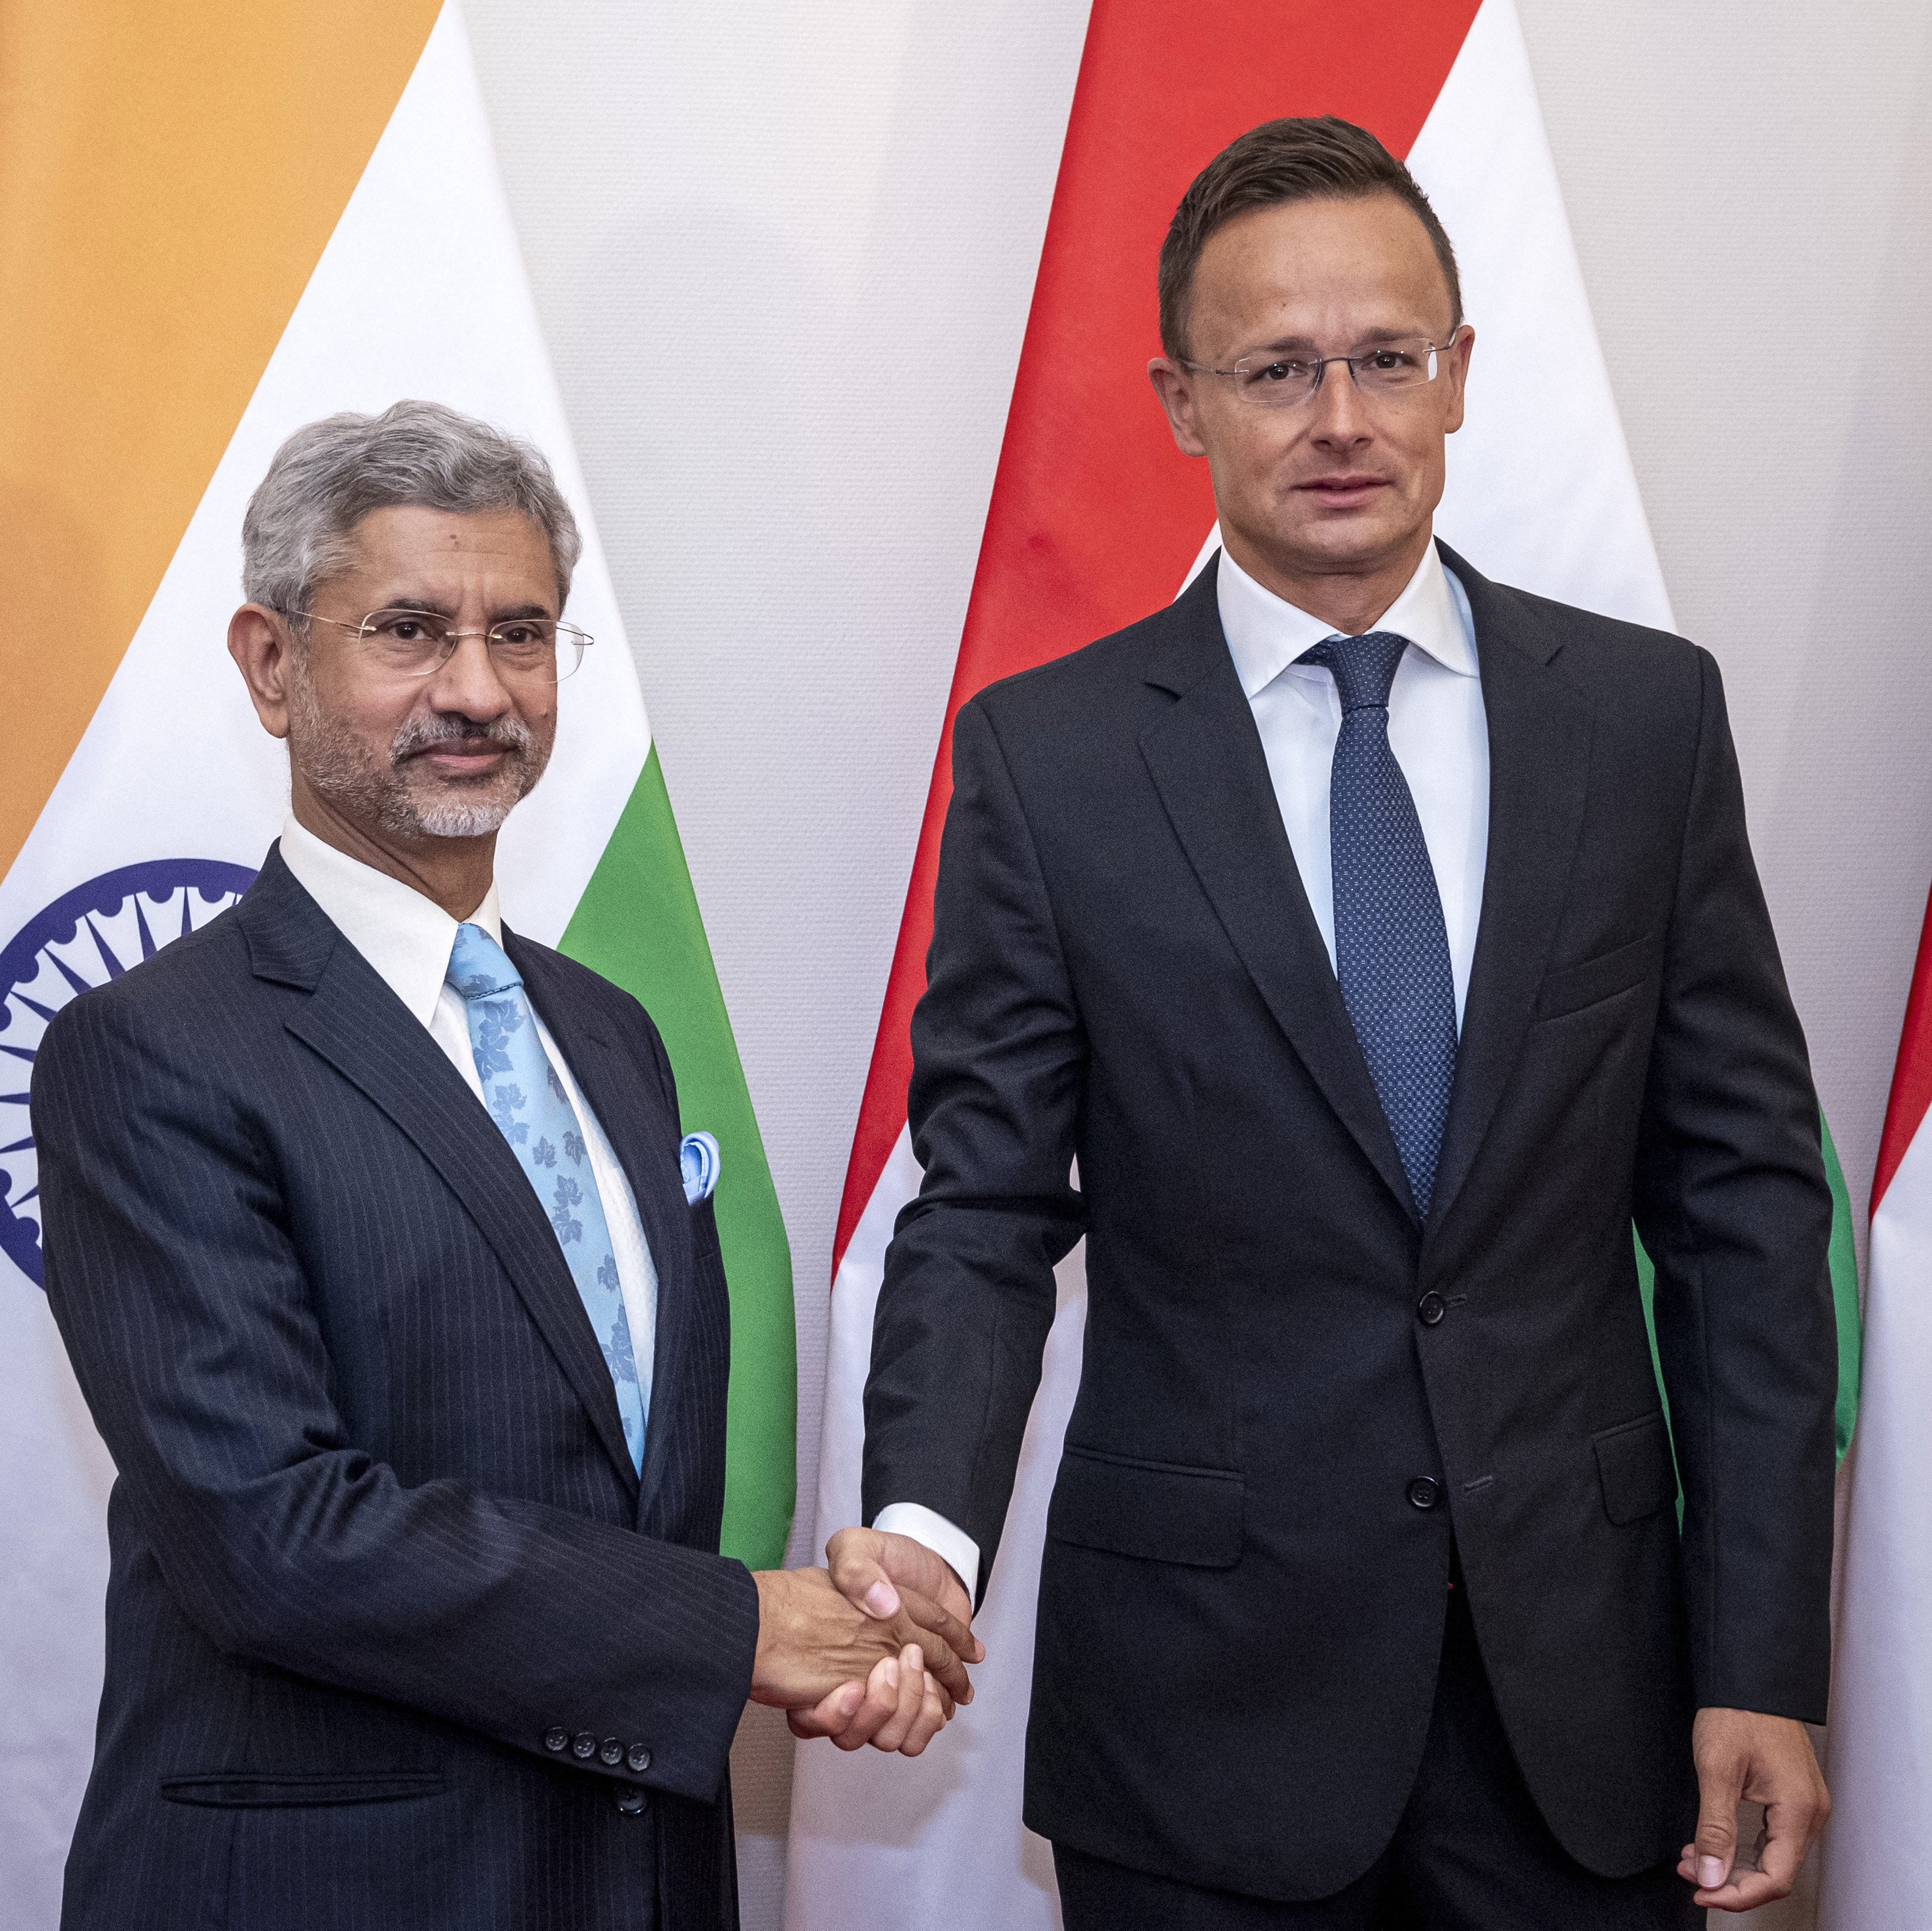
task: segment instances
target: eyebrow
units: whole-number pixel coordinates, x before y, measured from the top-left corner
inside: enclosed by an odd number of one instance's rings
[[[378,609],[404,610],[436,616],[452,622],[456,620],[457,613],[452,607],[433,599],[399,594],[385,600],[377,606]]]
[[[1434,340],[1428,329],[1408,325],[1391,325],[1366,329],[1358,336],[1354,349],[1345,352],[1354,353],[1376,343],[1397,340]],[[1321,345],[1309,335],[1292,335],[1258,343],[1238,352],[1235,361],[1253,355],[1282,352],[1321,353]]]

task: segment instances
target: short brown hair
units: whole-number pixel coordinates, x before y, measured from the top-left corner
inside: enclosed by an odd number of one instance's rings
[[[1173,359],[1184,360],[1192,280],[1201,254],[1211,235],[1237,216],[1254,208],[1305,200],[1358,199],[1383,193],[1394,194],[1417,215],[1429,237],[1447,281],[1455,327],[1462,321],[1459,276],[1451,243],[1422,190],[1407,169],[1368,130],[1334,116],[1278,119],[1262,124],[1238,137],[1208,163],[1183,196],[1160,253],[1158,283],[1160,334],[1164,352]]]

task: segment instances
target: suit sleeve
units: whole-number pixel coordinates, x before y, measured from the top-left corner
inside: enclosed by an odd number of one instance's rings
[[[408,1486],[353,1444],[332,1395],[330,1357],[286,1218],[274,1162],[236,1093],[202,1069],[191,1033],[106,991],[74,1002],[50,1027],[36,1066],[32,1102],[43,1189],[50,1303],[130,1507],[182,1612],[222,1651],[421,1711],[542,1756],[554,1727],[646,1748],[648,1771],[614,1772],[691,1799],[716,1795],[748,1689],[758,1624],[755,1586],[741,1564],[531,1501],[486,1495],[452,1480]]]
[[[1802,1032],[1792,1005],[1747,835],[1742,788],[1716,663],[1701,650],[1699,736],[1639,1146],[1635,1209],[1639,1232],[1657,1268],[1656,1326],[1684,1503],[1682,1548],[1697,1703],[1823,1721],[1828,1676],[1836,1348],[1828,1257],[1832,1207],[1821,1158],[1820,1115]]]
[[[962,1529],[981,1552],[980,1592],[993,1563],[1055,1307],[1054,1268],[1084,1231],[1082,1204],[1070,1180],[1086,1057],[1085,1040],[1034,842],[992,722],[976,702],[959,712],[952,738],[954,789],[941,843],[926,991],[914,1012],[909,1120],[924,1184],[902,1214],[884,1264],[866,1397],[865,1519],[890,1504],[920,1504]]]

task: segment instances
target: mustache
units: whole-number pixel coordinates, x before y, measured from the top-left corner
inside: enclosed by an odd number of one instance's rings
[[[428,718],[412,718],[403,724],[392,743],[392,763],[397,766],[424,751],[448,745],[488,745],[508,750],[526,757],[535,748],[535,734],[523,720],[508,715],[484,724],[458,714],[440,714]]]

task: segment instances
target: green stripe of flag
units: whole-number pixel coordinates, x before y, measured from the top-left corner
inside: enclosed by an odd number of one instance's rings
[[[1837,1454],[1841,1462],[1850,1443],[1858,1407],[1862,1358],[1862,1323],[1851,1201],[1828,1124],[1820,1114],[1821,1149],[1833,1202],[1833,1219],[1828,1249],[1828,1267],[1833,1291],[1838,1345],[1838,1388],[1834,1417]],[[1664,1384],[1658,1359],[1654,1318],[1654,1270],[1640,1238],[1635,1244],[1643,1309],[1660,1391]]]
[[[1862,1363],[1862,1327],[1856,1248],[1850,1198],[1828,1126],[1820,1114],[1822,1151],[1834,1204],[1828,1261],[1833,1288],[1838,1341],[1838,1381],[1835,1421],[1838,1455],[1841,1462],[1851,1441],[1858,1408]]]
[[[660,1029],[676,1078],[684,1130],[709,1130],[722,1149],[721,1177],[715,1199],[721,1246],[730,1291],[731,1345],[723,1552],[759,1569],[782,1564],[795,1497],[796,1354],[790,1254],[779,1207],[655,746],[562,938],[562,950],[637,997]]]

